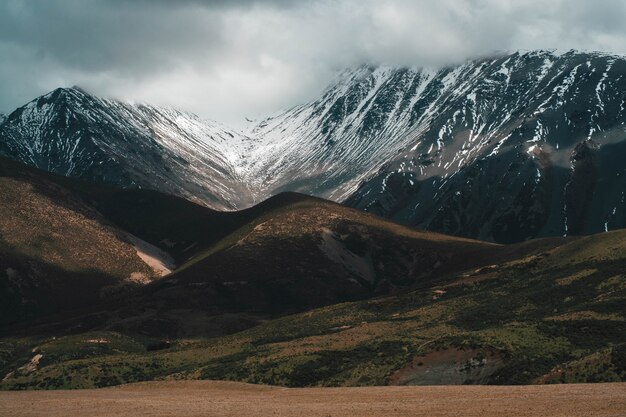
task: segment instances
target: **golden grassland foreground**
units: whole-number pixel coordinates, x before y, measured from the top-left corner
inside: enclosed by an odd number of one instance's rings
[[[314,388],[293,389],[228,382],[206,381],[177,381],[140,383],[101,389],[48,391],[0,392],[0,415],[5,416],[147,416],[206,416],[237,417],[290,416],[297,417],[388,416],[422,416],[437,417],[450,416],[483,417],[496,416],[519,417],[540,416],[563,417],[623,417],[626,410],[626,383],[582,384],[535,386],[465,386]]]

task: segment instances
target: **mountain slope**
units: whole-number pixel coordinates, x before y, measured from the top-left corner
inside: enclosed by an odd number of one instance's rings
[[[159,265],[159,259],[167,259],[157,249],[128,233],[115,227],[69,191],[38,175],[31,169],[24,169],[15,163],[0,159],[0,324],[5,324],[33,316],[85,307],[104,299],[110,299],[126,294],[166,273],[168,265]]]
[[[244,218],[252,213],[256,216],[222,238],[209,243],[170,275],[138,292],[132,299],[98,305],[76,317],[64,315],[50,320],[57,322],[53,327],[46,319],[43,325],[28,325],[31,332],[62,332],[73,327],[116,330],[128,334],[142,334],[157,337],[213,336],[227,334],[253,326],[266,319],[321,306],[401,291],[433,281],[454,272],[515,256],[508,247],[413,230],[337,204],[294,194],[282,194],[245,211],[227,214]],[[554,244],[549,242],[519,250],[523,252]]]
[[[155,189],[215,207],[231,209],[241,204],[240,199],[245,201],[247,194],[242,186],[234,161],[241,157],[240,152],[245,138],[216,124],[200,120],[194,115],[170,109],[124,103],[95,97],[77,88],[61,88],[30,102],[8,115],[0,127],[0,154],[54,173],[124,187]]]
[[[255,327],[233,335],[209,339],[167,338],[158,343],[142,334],[101,329],[85,333],[65,335],[61,333],[0,341],[0,348],[4,350],[0,369],[7,374],[0,387],[14,389],[37,388],[86,388],[149,380],[176,379],[222,379],[286,386],[351,386],[374,385],[499,384],[626,381],[626,350],[624,306],[626,294],[624,271],[626,264],[625,232],[621,230],[582,238],[562,239],[535,251],[527,251],[535,242],[507,247],[518,255],[501,262],[458,273],[436,281],[427,281],[417,289],[368,300],[339,304],[264,322]],[[29,368],[22,366],[32,362],[33,355],[41,355],[41,362]]]
[[[157,332],[180,337],[186,334],[222,334],[254,324],[261,318],[284,315],[338,302],[367,298],[421,285],[453,271],[463,270],[496,257],[500,248],[490,244],[412,230],[323,200],[300,198],[275,206],[197,255],[164,280],[147,288],[146,296],[134,304],[159,312]],[[111,328],[126,332],[154,333],[155,326],[147,330],[145,316],[136,321],[126,320],[122,328],[114,324]],[[239,323],[238,317],[243,317],[245,322]],[[124,312],[125,317],[136,315]],[[207,321],[217,327],[207,326]],[[273,197],[285,200],[285,196]]]
[[[59,321],[59,328],[78,327],[112,328],[126,332],[174,336],[224,334],[250,326],[267,317],[287,314],[334,303],[377,296],[424,285],[453,273],[485,264],[493,264],[532,251],[554,246],[559,240],[507,247],[410,229],[359,211],[330,202],[292,193],[281,194],[251,208],[237,212],[217,212],[181,199],[145,190],[118,190],[38,171],[23,165],[0,159],[6,176],[20,180],[24,178],[48,184],[49,199],[60,202],[67,201],[91,213],[119,236],[146,241],[171,254],[180,267],[167,277],[121,299],[105,299],[99,303],[91,296],[88,308],[76,317],[62,308],[57,318],[44,319],[44,328],[50,327],[48,321]],[[83,228],[61,223],[78,246],[61,246],[66,252],[54,255],[58,263],[87,262],[92,251],[81,253]],[[56,245],[62,234],[47,224],[51,219],[37,218],[20,227],[34,230],[26,235],[37,244],[42,239]],[[56,253],[47,249],[42,253],[35,253],[30,257],[39,262]],[[100,287],[85,278],[84,285],[93,295],[99,293]],[[44,237],[34,229],[42,226],[53,233],[55,238]],[[72,217],[53,210],[48,216],[60,216],[69,222]],[[99,274],[83,266],[85,277]],[[103,261],[110,262],[107,250],[101,250]],[[38,206],[48,207],[51,202],[37,201]],[[17,220],[7,215],[7,221],[13,225]],[[109,240],[102,237],[103,246]]]
[[[624,227],[626,223],[626,208],[623,195],[626,191],[625,168],[617,161],[626,151],[625,103],[626,63],[625,58],[599,54],[568,53],[560,56],[545,51],[481,60],[455,68],[441,71],[428,83],[423,96],[413,108],[415,121],[401,143],[395,147],[396,155],[385,162],[373,177],[361,183],[358,190],[346,201],[348,205],[377,213],[401,222],[452,234],[502,242],[519,241],[533,237],[591,233]]]
[[[330,202],[292,193],[283,193],[253,207],[239,212],[218,212],[182,199],[146,190],[119,190],[39,171],[20,164],[0,159],[5,175],[18,179],[27,178],[48,184],[50,199],[73,202],[104,221],[120,236],[135,236],[171,254],[180,267],[161,281],[120,299],[91,300],[91,307],[76,315],[63,309],[56,318],[44,319],[44,328],[50,328],[49,321],[59,321],[60,328],[77,327],[113,328],[124,332],[175,336],[224,334],[255,325],[261,319],[339,302],[373,297],[423,285],[455,272],[485,264],[491,264],[557,244],[558,240],[508,247],[410,229],[359,211]],[[68,246],[66,250],[77,251],[57,255],[58,263],[82,262],[86,256],[78,247]],[[80,245],[83,229],[62,223]],[[48,227],[45,219],[31,219],[23,228]],[[85,278],[85,288],[96,295],[100,288]],[[50,239],[34,231],[28,234],[34,241]],[[37,260],[46,259],[48,252],[32,256]],[[97,275],[94,271],[84,271],[84,276]],[[8,215],[6,221],[17,222]],[[110,260],[102,250],[104,261]],[[37,206],[48,207],[42,201]]]
[[[597,53],[539,51],[478,59],[456,66],[436,68],[363,67],[347,72],[318,99],[262,122],[250,133],[262,142],[252,153],[257,171],[269,173],[263,184],[271,190],[295,190],[320,195],[409,224],[440,232],[500,242],[513,242],[539,236],[594,233],[626,226],[626,210],[623,195],[626,191],[625,168],[617,161],[626,149],[626,58]]]

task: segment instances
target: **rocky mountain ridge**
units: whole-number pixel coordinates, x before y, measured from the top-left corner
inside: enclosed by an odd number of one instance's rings
[[[0,154],[57,173],[120,186],[151,188],[200,202],[210,207],[229,210],[247,207],[281,191],[295,191],[327,198],[408,224],[452,234],[502,242],[518,241],[539,236],[555,236],[598,232],[626,226],[624,166],[619,162],[626,143],[626,58],[600,53],[533,51],[472,60],[461,65],[441,68],[398,68],[365,66],[344,72],[318,99],[264,120],[244,134],[184,112],[93,97],[76,88],[55,90],[8,115],[0,125]]]

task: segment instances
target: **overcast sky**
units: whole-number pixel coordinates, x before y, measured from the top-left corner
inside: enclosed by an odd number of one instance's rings
[[[435,65],[452,63],[497,51],[524,49],[568,49],[599,50],[626,55],[626,0],[618,0],[233,0],[0,0],[0,112],[7,112],[41,94],[60,86],[78,85],[99,95],[173,106],[196,112],[201,116],[236,125],[245,117],[258,117],[315,97],[340,69],[364,63],[403,65]]]

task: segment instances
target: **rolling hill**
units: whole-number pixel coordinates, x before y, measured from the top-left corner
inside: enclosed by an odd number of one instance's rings
[[[168,257],[156,248],[133,235],[116,227],[70,192],[31,169],[7,160],[0,160],[0,323],[4,324],[31,316],[84,307],[103,299],[113,298],[156,279],[169,272]]]
[[[2,233],[3,306],[7,306],[0,344],[0,387],[7,389],[91,387],[154,379],[223,379],[290,386],[470,383],[497,384],[612,381],[625,379],[624,315],[626,250],[623,230],[584,237],[540,239],[512,245],[500,245],[416,230],[331,202],[291,193],[281,194],[242,212],[219,213],[185,200],[145,190],[117,190],[46,173],[2,159]],[[179,267],[159,280],[137,253],[148,241],[170,250]]]
[[[281,194],[251,208],[238,212],[218,212],[182,199],[146,190],[121,190],[45,173],[8,160],[1,160],[6,188],[4,206],[7,235],[11,232],[20,239],[20,252],[37,262],[54,260],[60,267],[55,281],[42,289],[40,298],[65,307],[40,312],[59,312],[62,319],[77,306],[87,306],[92,315],[79,327],[100,325],[148,334],[180,336],[224,334],[255,324],[260,318],[286,314],[343,301],[366,298],[410,287],[440,275],[479,264],[502,249],[496,245],[413,230],[337,204],[292,193]],[[115,271],[124,265],[124,257],[112,251],[115,247],[108,236],[83,228],[82,217],[86,213],[132,248],[150,249],[162,260],[180,265],[172,274],[140,290],[123,293],[124,297],[101,298],[102,287],[96,277],[105,264]],[[38,184],[28,195],[38,198],[30,202],[17,191],[22,181]],[[235,324],[214,328],[205,324],[207,320],[220,321],[221,317]],[[84,275],[77,288],[73,279],[63,277],[78,271]],[[66,303],[64,294],[82,298],[82,304]],[[14,283],[17,279],[12,272],[7,282]],[[135,271],[131,276],[139,278],[140,272]],[[82,320],[87,313],[83,311],[78,317]],[[9,215],[16,210],[21,216]],[[15,269],[7,263],[6,269]]]
[[[626,351],[624,305],[626,293],[624,230],[602,234],[552,243],[514,259],[454,273],[411,290],[367,300],[342,303],[263,322],[250,329],[227,336],[207,339],[183,337],[151,338],[139,333],[98,329],[79,333],[6,338],[2,340],[4,381],[2,388],[85,388],[148,380],[195,379],[219,379],[288,386],[431,385],[442,384],[502,384],[619,381],[626,379]]]

